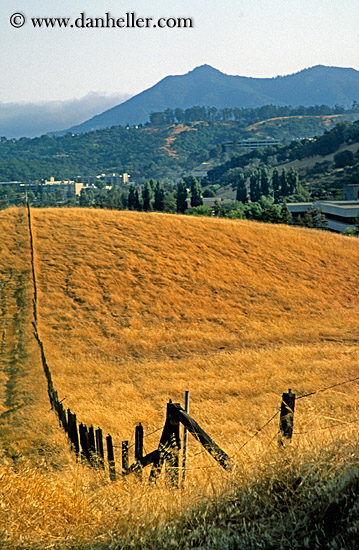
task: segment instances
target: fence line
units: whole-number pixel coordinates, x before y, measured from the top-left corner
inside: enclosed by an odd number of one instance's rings
[[[70,441],[71,446],[77,457],[93,466],[105,468],[103,437],[101,428],[94,430],[93,426],[88,427],[82,423],[78,424],[76,415],[68,407],[67,412],[62,404],[65,399],[59,400],[57,391],[55,390],[50,369],[45,353],[44,346],[39,334],[38,325],[38,299],[37,284],[35,266],[35,257],[34,236],[32,228],[30,204],[27,202],[29,234],[30,238],[31,266],[34,293],[33,302],[33,319],[34,334],[40,349],[42,363],[48,386],[48,393],[51,406],[58,416],[59,424],[67,434]],[[110,480],[116,480],[116,473],[113,449],[112,438],[109,433],[106,439],[107,458]]]

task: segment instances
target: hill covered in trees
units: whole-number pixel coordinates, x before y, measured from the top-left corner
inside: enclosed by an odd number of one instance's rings
[[[240,155],[235,155],[228,161],[211,169],[208,173],[202,184],[216,190],[220,188],[230,188],[237,190],[237,199],[240,195],[245,202],[249,198],[253,201],[259,200],[259,196],[270,194],[274,199],[305,200],[328,199],[342,199],[343,184],[357,183],[359,175],[359,121],[352,123],[342,122],[316,139],[293,140],[290,144],[256,150]],[[243,187],[247,180],[247,192]],[[281,171],[282,183],[280,182],[279,171]],[[238,192],[238,186],[243,190]]]
[[[0,139],[0,181],[31,181],[54,177],[58,180],[107,173],[130,173],[133,181],[140,183],[151,178],[167,178],[175,181],[201,163],[210,161],[215,164],[228,160],[229,156],[222,144],[228,141],[235,143],[252,138],[274,138],[286,141],[320,135],[342,120],[351,120],[358,116],[359,109],[356,104],[347,110],[339,107],[331,108],[324,105],[311,107],[289,108],[269,105],[256,109],[224,109],[193,107],[185,110],[177,109],[154,113],[149,125],[129,127],[117,126],[84,134],[68,134],[58,137],[44,135],[40,138]]]

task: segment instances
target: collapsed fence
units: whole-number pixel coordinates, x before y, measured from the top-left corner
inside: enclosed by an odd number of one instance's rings
[[[130,465],[129,451],[130,447],[128,439],[121,442],[121,477],[133,473],[141,479],[143,468],[152,465],[149,477],[149,482],[155,482],[161,472],[164,463],[166,463],[167,478],[173,487],[179,487],[179,473],[182,469],[182,488],[184,484],[186,475],[186,463],[187,431],[191,433],[196,439],[224,470],[231,471],[234,465],[233,459],[228,456],[211,438],[188,413],[188,391],[186,397],[185,409],[178,403],[174,403],[170,400],[167,405],[165,422],[157,449],[144,455],[143,440],[145,436],[142,424],[136,425],[134,451],[134,462]],[[113,439],[109,433],[106,437],[106,459],[105,453],[103,432],[101,428],[94,429],[92,425],[88,426],[78,422],[76,414],[62,405],[64,400],[60,400],[54,386],[50,368],[47,361],[43,343],[38,332],[38,297],[35,267],[34,242],[31,220],[31,210],[27,202],[31,255],[31,265],[34,291],[33,306],[33,321],[34,333],[40,349],[42,363],[47,382],[50,403],[58,418],[60,425],[67,434],[73,451],[81,461],[91,466],[108,471],[109,477],[114,482],[117,478],[118,470],[115,460]],[[239,449],[236,455],[279,415],[278,445],[282,447],[292,439],[293,433],[295,402],[300,399],[306,398],[342,385],[358,381],[358,376],[297,397],[290,389],[282,395],[280,406],[269,420],[250,437]],[[184,450],[182,468],[179,464],[179,452],[181,448],[180,433],[180,424],[184,425]]]

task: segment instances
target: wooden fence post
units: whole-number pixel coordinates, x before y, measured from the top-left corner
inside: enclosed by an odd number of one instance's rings
[[[169,404],[171,417],[174,422],[181,422],[188,430],[204,447],[223,468],[227,470],[232,470],[233,466],[232,460],[209,436],[197,423],[197,422],[186,413],[179,403]]]
[[[113,447],[112,438],[110,434],[106,437],[107,450],[107,454],[109,467],[109,472],[111,481],[115,481],[116,479],[116,471],[115,464]]]
[[[136,473],[137,477],[141,479],[142,477],[142,468],[141,461],[143,457],[143,427],[141,423],[138,423],[140,424],[136,426],[135,435],[135,459],[138,463],[138,467],[136,471]]]
[[[60,413],[61,423],[66,433],[68,430],[66,414],[65,410],[61,402],[60,405]]]
[[[89,444],[88,431],[87,426],[81,423],[79,426],[80,443],[81,445],[82,451],[81,455],[83,459],[90,461]]]
[[[129,468],[129,441],[125,440],[127,441],[122,441],[122,473],[124,476]]]
[[[168,460],[170,467],[168,470],[168,475],[172,485],[178,487],[178,477],[179,455],[180,444],[179,431],[179,423],[177,419],[172,416],[173,406],[171,399],[167,405],[166,420],[160,440],[157,454],[154,460],[149,479],[150,483],[156,480],[160,474],[164,461]]]
[[[94,429],[92,425],[91,425],[88,430],[88,438],[89,446],[88,444],[90,461],[93,465],[96,461],[96,453],[95,436]]]
[[[168,485],[172,485],[173,487],[178,488],[179,486],[179,461],[180,439],[180,429],[179,422],[175,421],[171,415],[172,433],[170,434],[169,445],[169,451],[166,456],[166,467],[167,481]]]
[[[101,428],[98,428],[95,433],[96,437],[96,447],[98,463],[100,467],[104,469],[104,458],[103,441],[102,432]]]
[[[70,409],[68,409],[68,436],[72,444],[72,446],[77,456],[79,453],[79,441],[77,427],[77,422],[76,415],[72,413]]]
[[[76,414],[74,414],[72,415],[73,419],[73,441],[75,452],[78,457],[79,453],[79,449],[80,451],[79,444],[79,440],[77,426],[77,421]]]
[[[283,438],[291,440],[293,432],[294,417],[295,399],[295,394],[291,392],[290,388],[287,393],[283,393],[281,406],[279,428],[279,438],[278,442],[280,446],[284,446]]]

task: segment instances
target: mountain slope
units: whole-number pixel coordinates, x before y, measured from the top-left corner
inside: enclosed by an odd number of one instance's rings
[[[167,108],[188,108],[196,105],[213,106],[219,108],[232,107],[245,108],[271,104],[280,105],[305,106],[318,104],[350,106],[354,100],[359,100],[359,71],[349,68],[318,66],[303,70],[295,74],[273,78],[255,78],[227,75],[208,65],[202,65],[184,75],[167,76],[155,85],[124,102],[68,130],[73,133],[86,132],[116,125],[137,124],[147,122],[152,111],[163,111]]]

